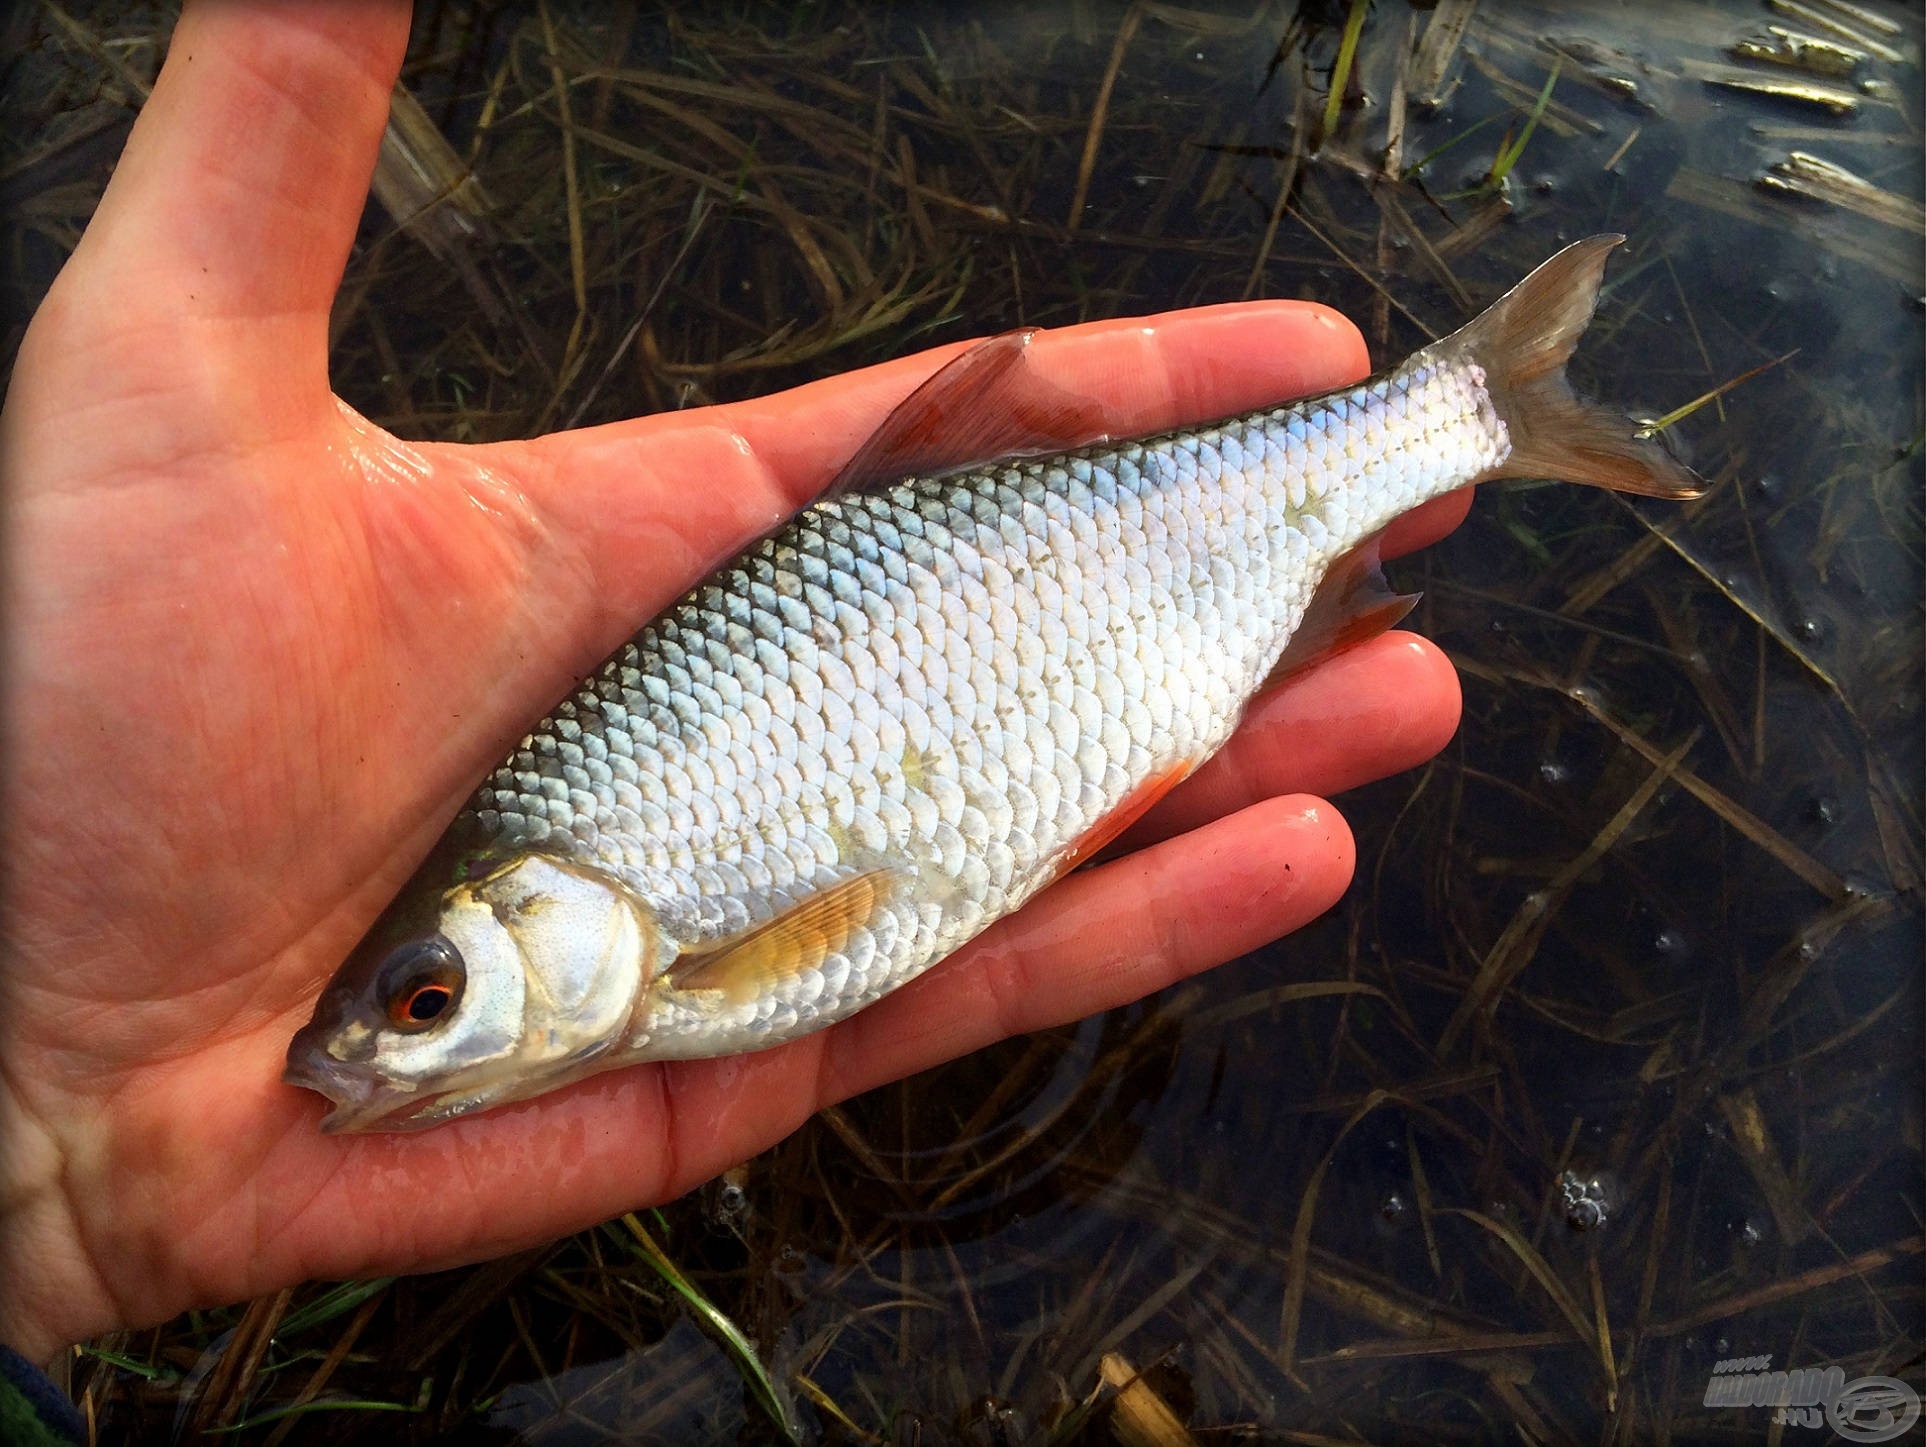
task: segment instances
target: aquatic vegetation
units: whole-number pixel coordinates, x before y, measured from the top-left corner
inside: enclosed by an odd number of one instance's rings
[[[1432,766],[1346,798],[1362,847],[1358,883],[1339,911],[1299,937],[1136,1008],[1004,1046],[830,1111],[785,1144],[646,1225],[672,1269],[737,1330],[805,1436],[861,1442],[1099,1440],[1166,1413],[1195,1436],[1673,1438],[1766,1429],[1768,1413],[1702,1404],[1715,1365],[1736,1357],[1918,1379],[1919,1211],[1921,435],[1918,17],[1815,0],[1770,18],[1863,55],[1849,81],[1731,52],[1762,29],[1756,5],[1676,5],[1628,33],[1605,10],[1383,1],[1220,16],[1184,6],[983,11],[712,5],[606,19],[557,8],[426,8],[405,78],[445,148],[407,228],[372,209],[335,314],[336,387],[403,435],[493,439],[774,389],[948,338],[1253,295],[1313,295],[1353,314],[1385,360],[1448,332],[1565,237],[1611,227],[1630,234],[1583,355],[1582,389],[1665,415],[1797,349],[1667,428],[1713,487],[1682,510],[1527,484],[1494,489],[1457,536],[1394,572],[1464,673],[1467,725]],[[72,1377],[104,1440],[216,1429],[237,1442],[609,1431],[697,1440],[779,1440],[741,1356],[617,1227],[455,1274],[286,1293],[85,1348]],[[24,11],[45,72],[16,71],[3,152],[14,301],[31,300],[79,231],[159,50],[150,28]],[[1853,114],[1703,81],[1735,72],[1849,92]]]

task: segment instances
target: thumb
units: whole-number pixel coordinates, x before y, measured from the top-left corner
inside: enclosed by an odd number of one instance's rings
[[[174,30],[165,62],[104,197],[48,307],[87,332],[143,333],[154,365],[213,364],[212,384],[247,378],[270,413],[293,403],[309,416],[326,402],[327,315],[362,211],[409,25],[406,0],[371,3],[284,3],[266,6],[235,0],[190,2]],[[249,405],[222,387],[230,408]]]

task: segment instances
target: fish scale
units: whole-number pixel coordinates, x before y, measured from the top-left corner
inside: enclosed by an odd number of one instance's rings
[[[832,492],[651,622],[529,733],[339,970],[290,1046],[285,1078],[331,1097],[325,1130],[415,1128],[546,1091],[582,1075],[636,1061],[715,1056],[772,1046],[851,1014],[919,974],[1086,858],[1225,742],[1266,680],[1392,624],[1404,605],[1371,579],[1375,534],[1418,503],[1486,477],[1553,476],[1657,496],[1694,496],[1698,480],[1622,418],[1574,398],[1562,369],[1591,314],[1612,236],[1568,246],[1467,327],[1367,383],[1206,426],[927,476],[895,459],[927,455],[930,420],[962,418],[1015,446],[1025,440],[982,420],[1061,416],[1081,438],[1101,429],[1021,366],[1026,336],[999,337],[956,359],[902,405],[848,469],[881,482]]]
[[[856,872],[906,865],[915,879],[821,961],[720,1014],[707,999],[661,1004],[629,1042],[652,1055],[710,1054],[772,1043],[870,1004],[1048,884],[1055,861],[1158,772],[1205,757],[1222,743],[1289,640],[1326,566],[1428,494],[1502,462],[1508,445],[1478,366],[1423,363],[1333,396],[1128,444],[898,485],[812,507],[642,631],[535,730],[474,800],[474,820],[498,849],[539,848],[608,870],[649,907],[664,934],[682,949],[741,932]]]

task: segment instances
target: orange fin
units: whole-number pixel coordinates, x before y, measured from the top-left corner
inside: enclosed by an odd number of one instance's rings
[[[1265,689],[1383,633],[1400,621],[1418,601],[1419,594],[1401,595],[1392,592],[1382,573],[1379,535],[1375,535],[1334,561],[1316,590],[1304,616],[1264,684]]]
[[[1006,332],[980,342],[947,363],[900,403],[840,470],[818,501],[897,482],[908,476],[941,476],[985,461],[1061,452],[1110,439],[1112,425],[1103,403],[1040,379],[1027,361],[1035,329]]]
[[[747,1003],[781,980],[819,966],[828,955],[840,949],[900,888],[906,870],[882,869],[860,874],[832,885],[773,918],[734,935],[684,951],[669,968],[668,976],[675,989],[722,991],[732,1003]]]
[[[1075,841],[1052,863],[1052,880],[1060,878],[1101,852],[1144,816],[1148,811],[1194,770],[1199,760],[1186,760],[1167,767],[1136,786],[1120,803]]]

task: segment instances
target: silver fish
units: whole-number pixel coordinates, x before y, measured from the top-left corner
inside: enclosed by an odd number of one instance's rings
[[[411,1129],[547,1091],[584,1075],[637,1062],[715,1056],[770,1047],[844,1018],[917,976],[1086,858],[1222,745],[1267,680],[1395,621],[1407,605],[1375,582],[1375,537],[1391,520],[1432,497],[1487,478],[1548,476],[1658,496],[1694,496],[1699,480],[1626,420],[1573,397],[1563,368],[1592,314],[1612,235],[1568,246],[1465,328],[1363,384],[1201,427],[853,488],[823,498],[651,622],[537,726],[485,783],[416,878],[330,982],[290,1048],[285,1078],[333,1100],[324,1130]],[[985,409],[1028,338],[1017,334],[982,343],[914,394],[899,416],[968,394]]]

